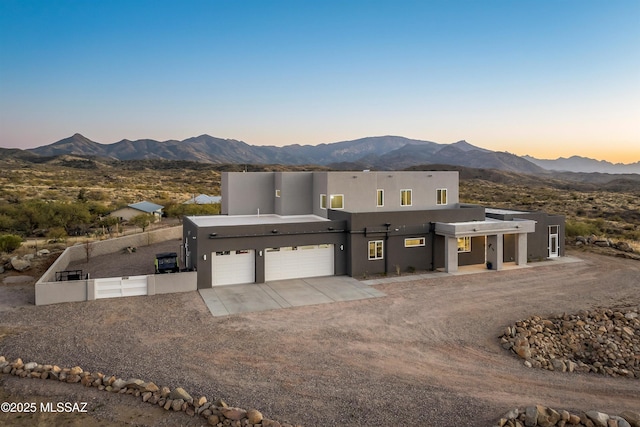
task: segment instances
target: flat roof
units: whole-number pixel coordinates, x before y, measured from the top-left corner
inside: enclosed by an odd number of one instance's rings
[[[328,219],[315,215],[290,215],[284,216],[273,214],[264,214],[260,215],[222,215],[200,216],[188,216],[186,217],[198,227],[221,226],[251,225],[270,224],[297,223],[328,221]]]
[[[489,208],[485,208],[485,212],[495,214],[504,214],[502,215],[509,214],[518,214],[527,213],[529,212],[523,211],[511,210],[507,209]]]

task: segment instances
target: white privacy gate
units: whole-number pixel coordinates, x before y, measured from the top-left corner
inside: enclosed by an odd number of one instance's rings
[[[331,244],[321,244],[319,245],[311,245],[291,247],[269,248],[265,250],[265,281],[334,275],[334,246]]]
[[[117,278],[110,278],[94,279],[95,291],[95,299],[121,297],[147,295],[147,275],[142,276],[133,276]]]

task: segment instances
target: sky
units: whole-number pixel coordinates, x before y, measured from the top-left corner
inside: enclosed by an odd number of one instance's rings
[[[68,1],[0,0],[0,147],[25,149],[49,144],[77,133],[104,145],[124,139],[180,140],[203,134],[239,140],[255,145],[319,144],[349,140],[370,136],[393,135],[442,143],[464,140],[483,148],[548,159],[578,155],[622,163],[640,162],[640,0],[506,0],[338,1],[148,0]]]

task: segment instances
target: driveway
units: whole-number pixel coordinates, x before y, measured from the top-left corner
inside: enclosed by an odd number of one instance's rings
[[[345,276],[329,276],[300,279],[282,280],[259,284],[245,284],[213,287],[209,289],[200,289],[199,293],[213,316],[223,316],[234,314],[329,303],[343,301],[351,301],[385,296],[385,294],[355,279]]]

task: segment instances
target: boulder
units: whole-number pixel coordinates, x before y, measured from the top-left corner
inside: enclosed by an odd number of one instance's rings
[[[623,418],[632,426],[630,427],[640,427],[640,412],[632,411],[624,411],[619,415]]]
[[[246,411],[240,408],[231,407],[227,407],[225,408],[221,408],[220,411],[224,417],[228,419],[233,421],[237,421],[241,420],[246,417],[247,413]]]
[[[24,271],[30,268],[31,268],[31,263],[27,260],[21,259],[17,257],[13,257],[10,263],[12,268],[17,271],[20,272]]]
[[[608,423],[609,417],[607,414],[601,412],[595,411],[589,411],[584,414],[594,423],[595,427],[608,427]]]
[[[37,251],[36,255],[39,256],[43,256],[51,254],[49,253],[51,252],[47,249],[42,249],[38,251]]]
[[[170,392],[169,397],[169,399],[181,399],[186,402],[192,402],[193,400],[191,396],[183,389],[183,388],[179,387]]]
[[[248,420],[249,424],[258,424],[263,420],[263,416],[262,413],[255,409],[251,409],[247,411],[246,416]]]

